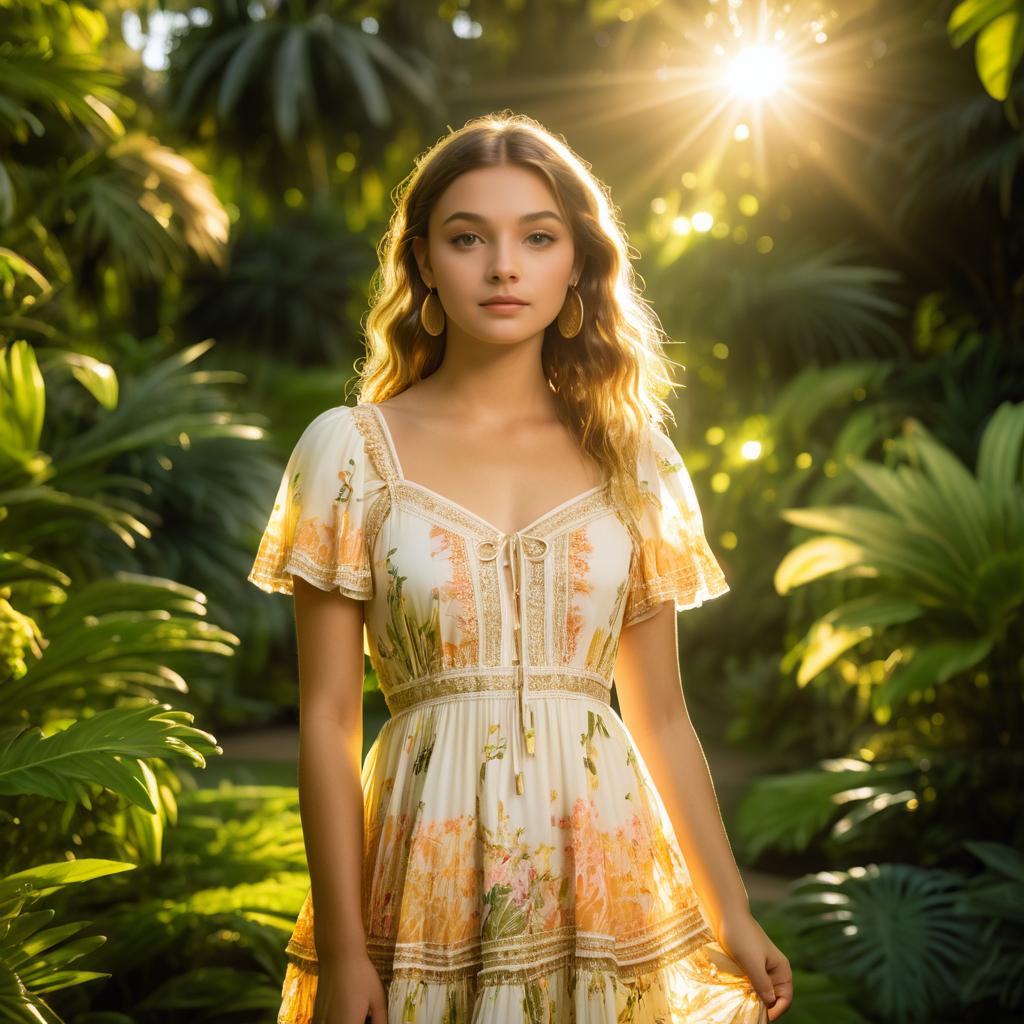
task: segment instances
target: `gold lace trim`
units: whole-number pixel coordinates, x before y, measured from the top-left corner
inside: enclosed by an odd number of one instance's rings
[[[391,508],[391,491],[386,488],[380,491],[366,515],[364,526],[364,532],[366,540],[367,548],[371,553],[375,550],[376,539],[379,531]]]
[[[248,575],[247,579],[265,592],[292,595],[293,583],[289,574],[293,573],[324,590],[338,588],[343,595],[362,600],[370,596],[372,575],[370,571],[342,565],[323,566],[320,562],[303,555],[300,551],[275,541],[268,541],[258,554]]]
[[[481,987],[525,984],[559,969],[606,971],[625,981],[669,965],[716,940],[697,908],[692,906],[631,942],[610,936],[580,933],[571,925],[540,933],[520,935],[493,941],[470,940],[460,945],[401,944],[373,936],[366,941],[368,954],[386,985],[395,978],[446,984],[472,978]]]
[[[453,523],[470,533],[490,539],[502,536],[501,532],[486,521],[432,490],[413,481],[404,479],[399,475],[396,458],[380,420],[381,414],[372,404],[352,406],[356,425],[363,437],[367,453],[378,473],[405,503],[444,523]],[[544,514],[519,532],[548,538],[564,527],[611,507],[607,501],[611,486],[607,480],[602,486]]]
[[[697,567],[683,566],[669,573],[645,580],[635,561],[631,569],[631,579],[632,583],[627,610],[622,625],[627,626],[645,617],[662,602],[672,600],[677,610],[699,607],[703,602],[728,592],[730,588],[721,569],[713,559],[698,557]]]
[[[365,405],[352,406],[353,419],[363,439],[366,452],[379,476],[390,485],[399,479],[396,465],[386,438],[382,433],[373,407]]]
[[[389,710],[393,715],[428,702],[438,701],[476,692],[518,692],[517,677],[513,671],[461,673],[449,675],[437,675],[413,682],[395,691],[385,694],[385,701]],[[602,679],[581,674],[578,670],[561,671],[541,671],[529,670],[529,684],[531,695],[546,691],[563,692],[588,696],[610,704],[610,685]]]
[[[393,940],[371,936],[366,941],[367,952],[385,985],[397,978],[445,985],[469,979],[483,986],[522,984],[559,969],[607,971],[626,981],[672,964],[715,940],[714,935],[695,906],[658,925],[632,944],[613,937],[577,933],[573,926],[486,942],[475,940],[448,946],[417,944],[398,948]],[[305,947],[291,940],[286,947],[286,959],[312,975],[318,974],[318,959]]]

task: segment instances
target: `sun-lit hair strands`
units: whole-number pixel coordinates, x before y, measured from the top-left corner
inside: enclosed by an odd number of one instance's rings
[[[640,495],[635,473],[642,435],[650,427],[661,430],[673,415],[666,399],[675,385],[668,368],[673,362],[664,351],[665,334],[655,313],[640,293],[641,283],[631,261],[639,255],[630,245],[610,191],[566,143],[532,118],[506,110],[469,120],[461,129],[451,130],[416,160],[413,171],[393,190],[394,212],[378,248],[379,266],[370,284],[370,308],[365,318],[367,356],[357,362],[359,402],[383,402],[438,369],[444,354],[444,335],[433,337],[422,328],[419,310],[428,292],[418,269],[411,240],[427,236],[430,213],[448,186],[462,174],[478,168],[512,164],[531,170],[544,178],[572,232],[576,250],[583,260],[577,287],[585,308],[581,333],[567,342],[553,322],[547,329],[542,348],[543,370],[558,400],[561,418],[578,439],[581,449],[602,466],[610,482],[612,496],[634,517],[640,513]]]

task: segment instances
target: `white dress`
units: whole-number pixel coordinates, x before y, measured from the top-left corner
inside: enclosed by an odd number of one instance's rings
[[[736,964],[716,945],[662,801],[627,726],[609,704],[620,629],[651,614],[665,599],[689,609],[730,589],[706,541],[694,489],[680,455],[666,434],[650,431],[637,468],[646,496],[639,545],[631,537],[605,483],[560,503],[520,530],[506,534],[476,513],[405,477],[384,415],[375,403],[330,408],[311,421],[291,453],[249,580],[264,590],[291,594],[292,574],[364,602],[366,648],[391,715],[375,739],[362,767],[365,819],[361,911],[370,954],[388,993],[388,1024],[762,1024],[766,1007]],[[309,891],[289,941],[279,1023],[308,1024],[313,1010],[317,965]]]

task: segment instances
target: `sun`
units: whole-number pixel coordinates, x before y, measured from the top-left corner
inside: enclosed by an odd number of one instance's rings
[[[749,99],[761,99],[769,97],[776,92],[786,83],[786,63],[783,54],[773,47],[762,45],[750,45],[741,49],[728,65],[725,74],[727,86],[736,96]]]

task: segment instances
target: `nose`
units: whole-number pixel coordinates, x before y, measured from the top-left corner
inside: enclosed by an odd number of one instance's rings
[[[514,257],[514,242],[508,239],[497,239],[491,249],[493,257],[488,274],[488,279],[493,282],[510,280],[514,281],[518,280],[520,274],[517,261]]]

